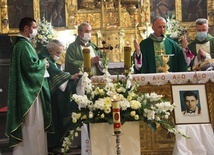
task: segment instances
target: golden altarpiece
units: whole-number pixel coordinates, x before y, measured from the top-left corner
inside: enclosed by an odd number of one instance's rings
[[[113,46],[113,50],[107,52],[107,56],[111,62],[123,62],[123,48],[128,43],[133,47],[133,40],[136,39],[139,41],[148,36],[151,28],[150,19],[150,0],[75,0],[64,0],[65,7],[65,20],[66,22],[64,27],[55,27],[56,33],[56,37],[61,35],[64,30],[71,35],[77,35],[77,25],[85,21],[90,23],[93,29],[92,36],[92,41],[99,46],[103,46],[101,41],[105,40],[107,44]],[[171,155],[173,150],[175,140],[175,136],[167,132],[164,128],[160,127],[156,132],[151,131],[143,122],[140,126],[141,144],[141,154],[146,155]],[[18,30],[17,28],[10,28],[8,10],[7,0],[0,0],[0,34],[6,34],[13,35],[17,34]],[[167,82],[167,84],[157,86],[148,84],[140,88],[140,91],[147,92],[155,92],[164,96],[172,101],[171,84]],[[209,107],[210,119],[214,129],[214,115],[213,106],[214,100],[213,95],[214,91],[213,82],[209,81],[206,84],[206,88]],[[40,11],[40,4],[41,0],[33,0],[33,15],[36,20],[40,19],[41,16]],[[182,12],[182,0],[175,0],[175,8],[176,18],[180,21],[182,20],[181,16]],[[207,0],[207,12],[212,12],[214,9],[214,0]],[[189,32],[189,37],[192,38],[194,33],[194,27],[190,27]],[[213,16],[208,18],[212,26],[214,21]],[[193,24],[190,22],[185,22],[184,25],[188,25]]]

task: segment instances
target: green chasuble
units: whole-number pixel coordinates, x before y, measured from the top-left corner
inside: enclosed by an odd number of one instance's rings
[[[69,80],[71,79],[71,74],[67,72],[62,71],[57,67],[55,62],[51,57],[49,53],[46,48],[47,47],[43,47],[40,53],[38,54],[40,59],[45,59],[49,62],[49,66],[47,69],[50,76],[48,79],[50,89],[51,93],[51,102],[53,119],[54,131],[56,132],[52,133],[54,134],[48,133],[48,147],[51,149],[57,147],[61,147],[63,138],[73,126],[72,120],[71,119],[71,115],[72,111],[78,108],[76,103],[72,102],[71,101],[71,97],[72,93],[74,93],[76,86],[77,85],[75,85],[77,81],[73,80]],[[67,87],[66,87],[65,91],[60,90],[59,88],[65,81],[68,81]]]
[[[9,142],[10,146],[14,146],[22,141],[22,129],[21,127],[24,122],[24,116],[28,113],[29,109],[32,105],[38,96],[40,96],[42,103],[43,112],[44,118],[44,127],[46,131],[53,132],[53,128],[51,120],[50,92],[47,80],[44,76],[46,64],[45,60],[39,60],[38,56],[35,50],[29,41],[29,40],[23,37],[16,36],[13,41],[13,48],[10,66],[9,76],[8,93],[8,110],[7,115],[6,134],[9,138]]]
[[[79,73],[79,68],[82,67],[83,61],[83,53],[81,47],[82,46],[91,46],[94,50],[95,56],[100,56],[101,59],[102,57],[102,53],[95,44],[94,44],[89,41],[90,42],[86,45],[84,45],[84,44],[78,36],[75,41],[69,45],[69,46],[66,52],[65,65],[65,71],[67,71],[71,74]],[[101,75],[103,74],[97,66],[96,64],[97,74],[97,75]]]
[[[168,38],[164,38],[164,45],[163,49],[166,55],[167,54],[173,54],[175,55],[171,56],[170,57],[168,64],[170,68],[168,71],[171,72],[183,72],[187,71],[187,66],[182,50],[177,44],[177,43],[172,40]],[[156,57],[157,59],[155,52],[156,50],[154,45],[155,41],[152,38],[150,34],[150,37],[140,42],[140,49],[142,53],[142,65],[140,69],[140,73],[157,73],[156,66],[157,68],[157,62]]]
[[[57,66],[53,59],[51,57],[49,53],[46,48],[47,47],[43,47],[38,55],[40,59],[47,59],[47,60],[49,63],[49,67],[47,69],[50,76],[49,78],[48,76],[49,85],[51,94],[53,94],[56,89],[58,89],[60,85],[64,83],[66,81],[70,79],[71,77],[70,73],[61,71]]]
[[[210,42],[210,54],[212,59],[214,59],[214,37],[209,34],[208,35],[204,41],[199,41],[196,39],[191,42],[188,46],[188,47],[192,53],[193,53],[196,57],[198,52],[196,50],[196,44],[203,44],[209,42]],[[194,60],[194,59],[193,59],[190,65],[192,68]]]

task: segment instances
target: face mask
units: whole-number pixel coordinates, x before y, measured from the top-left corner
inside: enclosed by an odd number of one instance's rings
[[[33,29],[33,31],[34,32],[30,33],[30,39],[32,39],[36,37],[37,33],[37,29]]]
[[[91,33],[84,33],[84,35],[82,39],[87,42],[91,39]]]
[[[201,41],[205,40],[205,39],[207,36],[207,32],[197,32],[196,35],[197,40]]]
[[[59,57],[55,55],[53,58],[54,61],[56,61],[60,58]]]

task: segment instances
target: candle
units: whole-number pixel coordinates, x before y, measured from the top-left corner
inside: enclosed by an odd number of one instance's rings
[[[115,136],[116,135],[121,133],[121,128],[120,113],[120,109],[119,102],[115,101],[111,101],[113,102],[112,106],[113,106],[112,110],[113,108],[113,117],[114,131]]]
[[[90,49],[86,47],[83,49],[84,66],[84,72],[88,72],[90,75],[91,68],[91,64]]]
[[[128,73],[131,66],[131,47],[129,46],[125,46],[124,49],[124,71],[126,75]]]

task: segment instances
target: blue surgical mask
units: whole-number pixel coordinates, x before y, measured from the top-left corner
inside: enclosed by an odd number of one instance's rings
[[[206,33],[208,32],[197,32],[196,35],[197,40],[201,41],[205,40],[208,34]]]

